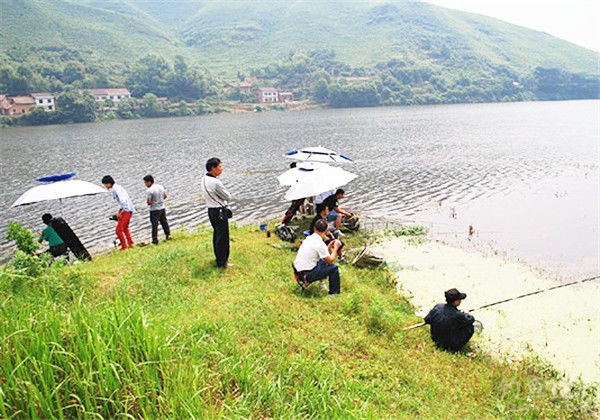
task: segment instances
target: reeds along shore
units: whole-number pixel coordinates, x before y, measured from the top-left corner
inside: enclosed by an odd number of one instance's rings
[[[0,416],[5,417],[115,417],[123,414],[138,417],[266,417],[363,418],[402,417],[443,418],[449,415],[471,418],[593,418],[593,389],[579,386],[561,394],[552,370],[529,363],[500,364],[481,352],[472,358],[463,353],[451,354],[435,349],[425,328],[403,333],[402,328],[419,320],[405,298],[395,292],[395,278],[387,268],[365,269],[342,265],[342,296],[325,300],[316,286],[301,295],[292,277],[290,265],[296,253],[268,245],[279,241],[253,227],[233,228],[231,256],[236,265],[224,271],[214,268],[210,229],[194,234],[175,233],[173,241],[98,257],[94,261],[70,266],[52,266],[35,277],[24,274],[9,264],[0,269]],[[364,239],[358,234],[345,237],[348,249],[362,245]]]

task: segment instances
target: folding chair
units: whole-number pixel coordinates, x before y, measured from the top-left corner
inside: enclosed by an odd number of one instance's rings
[[[292,266],[295,280],[300,287],[302,292],[303,293],[310,284],[306,279],[304,275],[297,271],[292,262]]]

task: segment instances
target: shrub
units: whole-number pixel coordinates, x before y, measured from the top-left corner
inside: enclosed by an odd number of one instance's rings
[[[48,267],[51,261],[51,256],[47,253],[40,254],[39,256],[26,253],[20,250],[18,250],[10,261],[10,265],[16,270],[27,276],[34,277],[38,277],[46,267]]]
[[[8,240],[14,240],[16,243],[18,249],[24,253],[31,254],[39,249],[39,243],[35,239],[34,233],[30,230],[24,227],[21,223],[13,221],[9,223],[6,238]]]

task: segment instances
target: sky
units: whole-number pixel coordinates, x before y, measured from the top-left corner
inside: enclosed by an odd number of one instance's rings
[[[546,32],[552,35],[592,50],[600,52],[600,1],[596,0],[422,0],[430,3],[449,8],[491,16],[511,23]]]

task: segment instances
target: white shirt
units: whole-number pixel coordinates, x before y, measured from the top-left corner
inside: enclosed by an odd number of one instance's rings
[[[335,193],[336,190],[334,189],[327,191],[320,194],[316,196],[314,201],[316,205],[317,204],[321,204],[326,198]]]
[[[227,206],[227,201],[231,198],[231,194],[227,191],[221,181],[216,178],[215,176],[205,175],[201,182],[201,187],[206,203],[207,208],[218,208]]]
[[[294,266],[297,271],[310,271],[317,265],[318,261],[330,255],[330,254],[326,245],[322,239],[320,233],[313,233],[304,240],[301,245],[294,262]]]
[[[159,184],[153,183],[147,190],[146,195],[147,199],[151,200],[150,211],[161,210],[165,208],[164,204],[164,200],[165,190],[163,186]]]
[[[119,206],[122,211],[127,211],[132,213],[136,211],[132,201],[129,196],[126,190],[120,185],[115,183],[112,188],[112,196],[117,202]]]

